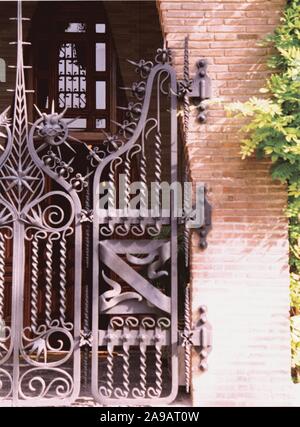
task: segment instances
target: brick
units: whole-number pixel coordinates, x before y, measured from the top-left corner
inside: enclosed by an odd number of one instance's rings
[[[217,26],[213,25],[207,27],[207,31],[215,33],[234,33],[245,32],[246,28],[247,27],[242,26],[232,25],[223,25]]]
[[[258,0],[182,1],[176,0],[177,14],[175,9],[166,12],[162,21],[168,39],[173,41],[178,72],[182,72],[183,58],[183,38],[187,32],[190,37],[190,60],[192,64],[202,55],[208,59],[208,72],[211,77],[214,96],[221,99],[220,103],[210,105],[207,111],[208,120],[205,125],[194,122],[198,112],[192,110],[190,116],[190,129],[186,143],[192,179],[206,183],[213,210],[212,230],[208,237],[208,248],[204,251],[198,251],[199,236],[194,231],[191,244],[191,275],[193,319],[197,323],[199,305],[208,306],[208,318],[213,328],[214,348],[208,359],[209,369],[205,374],[198,372],[198,355],[193,355],[193,404],[199,406],[300,406],[300,396],[296,397],[290,377],[289,290],[287,224],[283,211],[287,201],[286,188],[279,183],[271,180],[269,172],[270,162],[253,158],[242,161],[240,157],[241,128],[245,121],[228,117],[223,108],[226,102],[241,100],[246,101],[262,87],[270,73],[265,62],[272,51],[268,48],[257,46],[257,41],[273,31],[282,13],[285,0]],[[198,18],[201,32],[193,25]],[[167,24],[178,21],[178,27]]]

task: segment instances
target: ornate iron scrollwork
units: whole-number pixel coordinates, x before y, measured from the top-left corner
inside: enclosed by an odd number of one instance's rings
[[[85,186],[84,178],[73,169],[72,159],[63,160],[62,149],[75,153],[69,142],[68,128],[62,119],[64,113],[56,114],[53,107],[50,114],[43,114],[38,110],[40,117],[33,125],[28,122],[25,80],[23,59],[22,8],[19,0],[17,10],[17,56],[15,96],[12,122],[7,116],[8,108],[0,117],[0,135],[4,147],[0,161],[0,322],[4,320],[3,306],[9,313],[9,323],[3,326],[0,338],[0,405],[56,405],[69,403],[75,400],[79,394],[80,374],[80,353],[79,348],[81,289],[81,224],[79,220],[81,212],[81,203],[76,191]],[[67,273],[67,253],[74,248],[73,261],[68,260],[68,269],[73,268],[72,291]],[[30,296],[29,319],[24,314],[23,300],[26,293]],[[7,275],[12,267],[11,286],[7,287]],[[8,265],[7,248],[11,251],[11,266]],[[67,313],[67,307],[73,307],[74,316]],[[4,291],[4,287],[11,288],[10,294]]]
[[[127,88],[135,99],[122,108],[125,120],[117,123],[118,135],[106,135],[103,144],[93,149],[70,135],[64,111],[56,114],[54,104],[47,114],[36,108],[39,117],[33,124],[28,123],[23,56],[21,1],[18,3],[18,31],[15,100],[12,122],[8,117],[8,108],[0,116],[0,139],[4,142],[0,165],[0,402],[10,405],[59,405],[73,402],[79,394],[81,353],[83,353],[83,377],[87,384],[90,346],[92,349],[92,395],[103,404],[167,404],[175,399],[178,389],[178,272],[177,263],[178,245],[177,230],[178,222],[175,213],[175,197],[172,192],[169,214],[165,215],[160,190],[167,170],[169,183],[177,182],[177,113],[178,91],[184,97],[185,127],[187,131],[190,100],[207,99],[205,64],[199,65],[199,75],[194,81],[189,78],[187,46],[185,54],[184,80],[177,85],[176,73],[171,64],[171,51],[165,46],[158,50],[154,61],[130,61],[141,80]],[[199,348],[201,360],[201,370],[205,368],[207,354],[211,347],[209,329],[202,307],[199,326],[191,327],[189,297],[187,289],[185,327],[179,341],[185,347],[187,390],[189,386],[191,347]],[[84,318],[81,326],[82,262],[82,233],[85,229],[85,270],[90,268],[89,253],[93,254],[93,306],[92,331],[89,330],[89,291],[87,283],[84,289]],[[209,218],[210,208],[201,192],[199,227],[202,247],[211,222]],[[131,208],[129,188],[133,180],[133,168],[139,171],[141,199],[136,209]],[[82,145],[90,165],[80,172],[76,169],[74,141]],[[124,177],[124,199],[116,214],[113,207],[114,189],[122,173]],[[5,277],[7,270],[7,244],[12,250],[12,285],[7,296]],[[99,187],[107,183],[108,208],[99,206]],[[23,299],[27,288],[30,300],[28,318],[25,322]],[[154,208],[148,209],[148,188],[152,176]],[[11,301],[10,310],[11,324],[3,324],[4,308]],[[169,151],[168,164],[164,166],[164,149]],[[162,125],[162,113],[167,113],[167,122]],[[185,239],[189,243],[189,230],[186,226]],[[43,314],[38,310],[42,300]]]

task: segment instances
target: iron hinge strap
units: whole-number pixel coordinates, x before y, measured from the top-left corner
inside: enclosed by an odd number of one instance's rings
[[[198,354],[200,359],[199,370],[206,371],[208,367],[207,358],[212,349],[212,328],[210,324],[207,320],[207,309],[205,306],[201,306],[199,310],[200,316],[199,320],[193,328],[189,329],[185,328],[186,329],[178,331],[178,344],[186,349],[189,348],[189,349],[194,348]]]

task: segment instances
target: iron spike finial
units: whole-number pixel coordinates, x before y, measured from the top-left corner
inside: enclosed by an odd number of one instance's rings
[[[68,109],[68,107],[65,107],[63,111],[59,114],[58,113],[58,118],[61,119],[63,118]],[[76,119],[72,119],[72,120],[67,122],[67,124],[68,124],[78,119],[79,117],[74,118]]]
[[[34,107],[40,116],[41,117],[43,117],[43,114],[40,110],[36,104],[34,104]]]

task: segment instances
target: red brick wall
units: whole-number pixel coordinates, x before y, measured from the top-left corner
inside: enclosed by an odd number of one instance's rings
[[[254,95],[258,95],[268,73],[266,65],[269,48],[256,46],[259,39],[273,31],[279,20],[286,0],[264,0],[174,1],[159,0],[158,5],[163,29],[174,57],[174,62],[180,75],[182,71],[184,37],[189,34],[190,62],[192,67],[201,56],[207,58],[209,64],[208,71],[212,81],[214,99],[218,99],[221,103],[210,107],[207,124],[196,124],[195,112],[191,112],[190,129],[187,140],[188,156],[193,180],[206,182],[209,190],[209,198],[213,207],[213,229],[208,240],[209,248],[202,252],[197,247],[198,237],[193,237],[192,264],[192,303],[196,322],[198,307],[204,303],[208,308],[208,316],[213,328],[213,351],[209,358],[209,369],[207,373],[199,373],[197,356],[193,362],[193,401],[195,405],[213,406],[292,405],[298,398],[290,376],[289,292],[287,224],[283,211],[287,197],[285,188],[270,179],[268,162],[251,159],[242,161],[240,156],[241,122],[226,116],[223,107],[224,103],[238,100],[243,101]]]

